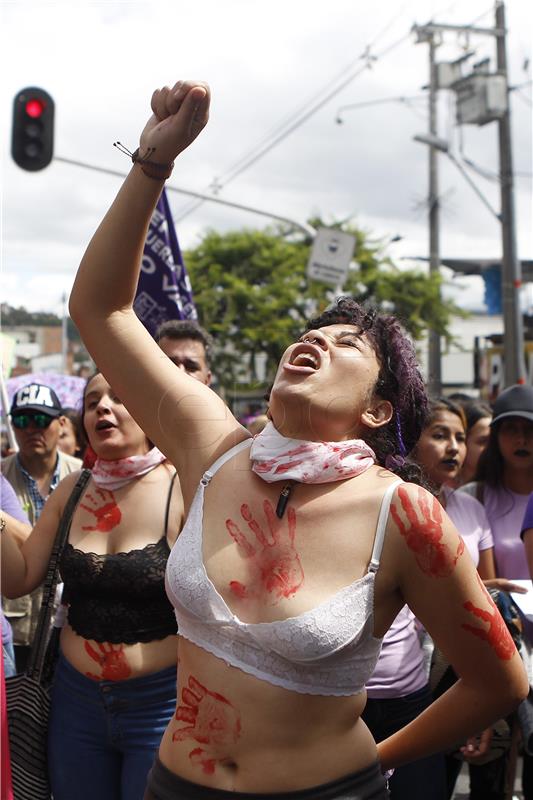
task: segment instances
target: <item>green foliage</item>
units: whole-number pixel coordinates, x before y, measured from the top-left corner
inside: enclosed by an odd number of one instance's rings
[[[58,327],[62,325],[62,321],[59,316],[51,312],[42,311],[32,312],[21,306],[17,308],[13,307],[6,303],[0,304],[1,322],[3,327],[21,326],[44,327]],[[81,337],[75,325],[69,316],[67,319],[67,337],[69,341],[81,343]]]
[[[199,245],[184,254],[201,323],[215,336],[218,345],[215,370],[224,388],[229,390],[238,385],[257,386],[256,357],[266,359],[267,382],[273,378],[278,362],[287,345],[300,336],[306,321],[327,307],[334,298],[334,290],[323,283],[307,280],[306,269],[311,242],[282,225],[261,230],[244,229],[222,234],[208,230]],[[429,276],[427,270],[397,268],[385,254],[382,243],[371,240],[365,231],[342,224],[328,225],[356,236],[355,260],[358,266],[350,271],[342,292],[398,316],[415,340],[419,340],[429,326],[450,341],[449,325],[452,314],[466,316],[454,303],[441,297],[442,279],[438,272]],[[3,327],[18,325],[61,325],[61,318],[49,312],[33,312],[1,304]],[[79,333],[69,317],[67,321],[68,340],[81,343]],[[311,219],[310,224],[317,228],[324,224],[321,219]]]
[[[61,320],[57,315],[50,312],[31,312],[22,307],[15,308],[6,303],[2,303],[1,310],[2,325],[6,327],[23,325],[36,326],[61,326]]]
[[[286,228],[280,226],[263,230],[245,229],[221,234],[215,231],[207,231],[199,245],[184,254],[201,323],[217,340],[216,374],[225,388],[230,389],[238,383],[253,383],[256,378],[256,355],[266,357],[267,380],[273,378],[278,361],[286,347],[300,335],[306,320],[324,309],[335,298],[333,289],[324,284],[306,279],[306,269],[311,242],[302,240]],[[439,297],[442,281],[438,273],[431,276],[421,270],[399,269],[384,255],[380,244],[371,243],[365,232],[343,225],[328,225],[356,235],[355,260],[359,266],[350,272],[342,292],[398,316],[415,340],[420,339],[426,329],[431,327],[450,340],[449,327],[451,314],[463,313],[452,303]],[[324,223],[315,218],[310,224],[318,226]]]

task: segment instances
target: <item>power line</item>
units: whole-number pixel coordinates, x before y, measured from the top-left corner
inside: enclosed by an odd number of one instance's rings
[[[331,89],[331,81],[275,129],[270,137],[263,137],[260,143],[253,148],[223,174],[221,180],[217,178],[215,183],[217,191],[251,166],[305,122],[351,82],[365,71],[372,66],[372,62],[379,60],[396,48],[411,36],[410,31],[374,56],[370,52],[370,45],[366,46],[362,53],[338,74],[332,81],[341,81]],[[203,200],[183,210],[175,219],[177,223],[202,204]],[[354,71],[349,72],[362,59],[365,63]],[[328,92],[325,96],[317,100],[324,92]],[[374,40],[375,41],[382,36],[381,32]],[[389,22],[384,30],[391,26]],[[349,71],[348,77],[342,77]]]
[[[376,55],[370,55],[371,48],[396,22],[402,15],[405,9],[410,3],[404,3],[401,10],[396,14],[392,18],[365,48],[357,58],[353,60],[333,78],[333,82],[341,80],[341,83],[328,91],[331,82],[317,92],[298,109],[287,117],[257,144],[236,162],[220,177],[215,177],[209,188],[215,195],[228,183],[249,168],[298,128],[350,83],[358,77],[375,62],[395,49],[410,37],[411,30]],[[175,223],[179,222],[203,204],[204,200],[200,200],[186,206],[175,218]],[[342,77],[362,59],[365,63],[345,78]],[[452,3],[436,14],[446,13],[458,3]],[[486,11],[470,24],[474,25],[477,20],[486,15]],[[322,99],[318,99],[324,92],[328,92]],[[415,109],[411,107],[412,112],[417,113]]]
[[[531,108],[533,108],[533,104],[530,98],[525,95],[522,91],[515,87],[515,94],[527,105]]]

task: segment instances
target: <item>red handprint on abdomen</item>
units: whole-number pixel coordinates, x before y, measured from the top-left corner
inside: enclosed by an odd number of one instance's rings
[[[184,705],[179,705],[174,716],[177,720],[188,723],[187,727],[177,729],[173,734],[173,741],[181,741],[192,739],[206,746],[210,749],[195,748],[188,754],[192,763],[201,767],[206,774],[212,774],[217,763],[227,759],[227,748],[238,740],[241,730],[240,716],[231,703],[220,694],[210,691],[190,675],[188,681],[188,686],[182,689],[181,698]]]
[[[460,536],[455,553],[449,546],[441,541],[443,536],[442,523],[443,519],[441,506],[436,498],[431,498],[431,509],[428,501],[429,495],[422,488],[418,486],[418,509],[412,502],[408,491],[401,485],[398,490],[398,495],[409,525],[405,523],[395,503],[391,507],[391,514],[408,546],[415,554],[415,558],[421,570],[431,577],[447,577],[452,573],[460,556],[464,553],[465,544]],[[421,519],[417,517],[420,509]]]
[[[287,531],[282,530],[283,521],[278,519],[269,500],[264,500],[263,507],[270,534],[268,537],[259,523],[253,516],[248,504],[241,505],[241,515],[256,539],[251,543],[233,519],[226,520],[226,529],[236,543],[243,557],[248,560],[250,572],[249,583],[245,585],[238,581],[230,581],[230,589],[240,599],[263,596],[264,601],[275,605],[283,598],[290,598],[303,585],[304,575],[299,556],[295,548],[296,516],[294,508],[289,506],[287,510]]]
[[[85,641],[85,649],[88,655],[102,667],[102,673],[100,676],[87,672],[86,676],[96,680],[115,680],[115,681],[127,679],[131,674],[131,669],[126,659],[124,651],[124,644],[116,645],[116,650],[111,643],[96,643],[100,652],[97,652],[92,646],[89,641]]]
[[[106,533],[113,529],[120,523],[122,515],[120,509],[116,503],[113,492],[98,488],[94,491],[98,495],[98,499],[89,493],[85,496],[86,503],[80,503],[80,507],[95,517],[96,521],[96,525],[90,525],[82,526],[82,530],[91,531],[95,530]],[[86,505],[89,501],[91,505]]]

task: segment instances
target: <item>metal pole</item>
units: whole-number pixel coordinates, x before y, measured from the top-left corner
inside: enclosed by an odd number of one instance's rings
[[[63,292],[62,299],[62,368],[63,374],[68,374],[68,365],[67,361],[68,357],[68,341],[67,318],[67,294]]]
[[[506,48],[505,17],[504,3],[497,0],[495,12],[495,20],[496,28],[502,31],[496,40],[497,69],[505,77],[507,94],[507,108],[502,118],[498,120],[501,199],[502,253],[502,297],[504,332],[504,377],[506,386],[525,382],[524,345],[523,323],[520,305],[520,289],[522,284],[521,265],[517,255],[515,210],[509,94]]]
[[[0,371],[0,395],[2,407],[3,407],[5,420],[4,419],[10,450],[17,453],[19,449],[14,433],[9,414],[10,409],[6,385],[1,370]]]
[[[439,207],[437,162],[438,154],[436,146],[430,145],[429,150],[429,266],[430,274],[439,272],[440,261],[439,240]],[[440,396],[442,385],[440,339],[439,333],[431,328],[428,329],[428,390],[431,397]],[[429,134],[434,137],[438,135],[437,126],[437,80],[435,60],[436,50],[435,38],[432,33],[429,37],[430,80],[429,85]]]

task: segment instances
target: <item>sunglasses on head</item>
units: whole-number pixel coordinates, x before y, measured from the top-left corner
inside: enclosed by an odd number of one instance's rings
[[[17,414],[12,417],[12,423],[15,428],[21,430],[28,428],[31,422],[39,429],[46,429],[51,424],[55,417],[53,417],[43,413],[36,413],[32,414]]]

